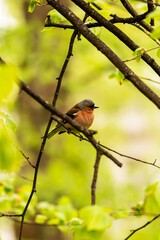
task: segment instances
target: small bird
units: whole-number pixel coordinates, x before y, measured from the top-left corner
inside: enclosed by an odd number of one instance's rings
[[[78,124],[83,127],[88,128],[90,127],[94,119],[94,109],[99,107],[95,105],[93,101],[89,99],[86,99],[78,103],[69,110],[66,114],[68,116],[72,119]],[[63,120],[61,121],[67,129],[64,128],[59,122],[54,129],[49,133],[47,137],[48,139],[55,135],[56,133],[61,134],[67,131],[68,130],[66,129],[70,130],[75,129],[65,120]]]

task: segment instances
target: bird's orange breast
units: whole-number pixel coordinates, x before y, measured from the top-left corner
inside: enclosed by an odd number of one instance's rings
[[[93,110],[89,111],[79,111],[76,116],[74,120],[75,121],[81,126],[86,127],[84,128],[89,128],[91,125],[94,119],[94,115]]]

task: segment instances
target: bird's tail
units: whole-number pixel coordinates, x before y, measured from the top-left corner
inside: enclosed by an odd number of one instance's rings
[[[57,127],[52,130],[52,131],[48,133],[47,138],[49,139],[53,136],[58,132],[59,132],[61,127],[59,126],[57,126]]]

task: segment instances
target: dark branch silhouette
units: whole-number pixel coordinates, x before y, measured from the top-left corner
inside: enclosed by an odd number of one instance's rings
[[[160,217],[160,214],[157,215],[151,220],[145,223],[145,224],[138,228],[134,230],[130,230],[132,231],[131,234],[130,234],[123,240],[128,240],[132,235],[144,228],[153,222]]]
[[[96,196],[95,192],[96,190],[96,186],[98,175],[98,170],[100,161],[102,154],[101,152],[97,150],[96,159],[94,167],[94,171],[93,178],[91,186],[91,204],[94,205],[95,205],[96,201]]]

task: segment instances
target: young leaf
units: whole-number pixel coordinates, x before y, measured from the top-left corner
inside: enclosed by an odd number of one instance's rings
[[[44,2],[41,0],[31,0],[28,8],[28,12],[32,13],[34,10],[36,5],[40,5]]]
[[[15,131],[16,131],[17,127],[15,123],[11,117],[7,114],[5,116],[5,123],[6,127],[7,127],[12,130]]]
[[[58,24],[66,19],[58,12],[56,11],[58,10],[51,10],[48,14],[50,17],[51,22],[54,23]]]
[[[14,81],[15,82],[17,78],[17,74],[16,69],[14,66],[10,65],[0,64],[0,84],[1,82],[0,89],[0,104],[1,102],[2,101],[7,100],[7,99],[9,95],[13,89],[14,85]]]
[[[45,223],[47,219],[47,217],[43,215],[39,214],[38,214],[35,219],[35,222],[38,223]]]
[[[89,231],[94,230],[102,231],[110,227],[112,222],[111,219],[111,217],[105,212],[105,208],[100,206],[87,206],[89,207],[85,207],[80,210],[79,215],[82,220],[84,220],[84,224],[87,228]]]
[[[156,39],[160,38],[160,26],[156,27],[158,28],[154,28],[156,29],[152,31],[151,36],[155,39]]]
[[[160,57],[160,47],[157,52],[157,55],[159,59]]]

